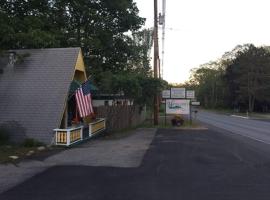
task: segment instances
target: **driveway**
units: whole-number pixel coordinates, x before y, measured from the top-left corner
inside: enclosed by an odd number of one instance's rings
[[[11,200],[19,199],[36,200],[58,199],[73,200],[83,200],[87,199],[100,200],[128,200],[136,200],[140,199],[155,200],[173,199],[180,200],[196,200],[200,199],[207,200],[269,200],[270,196],[270,149],[268,145],[252,140],[253,145],[250,145],[250,138],[237,135],[224,131],[217,131],[213,129],[203,130],[192,130],[160,129],[155,136],[141,163],[137,165],[138,162],[130,167],[124,166],[100,166],[75,165],[53,166],[0,195],[0,199]],[[264,150],[257,148],[264,144]]]
[[[27,160],[16,165],[12,164],[4,165],[0,165],[0,193],[10,188],[51,167],[60,165],[87,166],[119,167],[124,168],[133,167],[137,167],[140,165],[144,155],[148,148],[156,132],[156,129],[138,129],[131,132],[129,136],[124,138],[107,140],[101,139],[92,140],[61,152],[61,153],[52,156],[44,160]]]

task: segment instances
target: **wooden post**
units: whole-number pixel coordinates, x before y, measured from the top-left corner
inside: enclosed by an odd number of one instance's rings
[[[153,35],[154,45],[154,78],[158,78],[158,19],[157,21],[158,14],[157,16],[158,9],[157,0],[154,0],[154,31]],[[154,125],[158,125],[158,121],[159,107],[159,96],[157,93],[154,98]]]
[[[190,109],[190,125],[192,125],[192,112],[191,101],[189,101],[190,107],[189,105]]]

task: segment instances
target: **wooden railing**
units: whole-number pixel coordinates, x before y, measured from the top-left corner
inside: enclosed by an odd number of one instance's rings
[[[89,123],[89,137],[91,137],[95,134],[100,132],[106,129],[106,122],[104,118],[101,118],[96,121],[91,123]]]
[[[81,126],[74,128],[75,127],[64,129],[54,129],[54,130],[56,133],[55,137],[56,145],[60,145],[69,146],[77,142],[82,141],[83,137],[83,126]]]
[[[104,118],[99,118],[101,119],[97,119],[95,122],[89,123],[89,132],[88,136],[84,136],[86,138],[83,138],[83,131],[84,126],[73,127],[64,129],[54,129],[55,133],[55,144],[58,145],[65,146],[69,146],[78,142],[83,141],[81,140],[86,140],[90,138],[94,135],[103,131],[106,129],[106,122]]]

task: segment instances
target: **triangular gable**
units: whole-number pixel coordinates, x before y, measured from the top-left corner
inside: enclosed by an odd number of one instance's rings
[[[84,63],[83,58],[82,51],[80,50],[78,54],[76,62],[74,68],[74,74],[73,72],[72,80],[70,80],[71,85],[73,80],[79,83],[82,83],[87,80],[87,77]],[[62,114],[61,121],[60,119],[59,126],[57,127],[61,127],[62,121],[65,120],[67,119],[65,119],[67,116],[67,109],[66,111],[67,106],[67,102],[69,98],[70,93],[67,93],[65,102],[64,107]]]
[[[78,55],[75,67],[75,70],[78,70],[84,72],[85,76],[85,80],[86,78],[86,74],[85,67],[82,54],[82,51],[80,50]]]

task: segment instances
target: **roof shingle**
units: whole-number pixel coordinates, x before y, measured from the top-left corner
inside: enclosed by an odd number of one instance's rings
[[[12,128],[12,139],[19,140],[26,137],[34,138],[46,143],[51,143],[54,128],[57,128],[60,124],[70,83],[74,75],[75,65],[80,49],[81,48],[54,48],[50,49],[16,50],[14,51],[20,55],[29,55],[24,57],[22,62],[15,64],[13,68],[9,65],[3,66],[5,62],[0,62],[0,68],[4,68],[4,73],[0,75],[0,124],[9,124]]]

